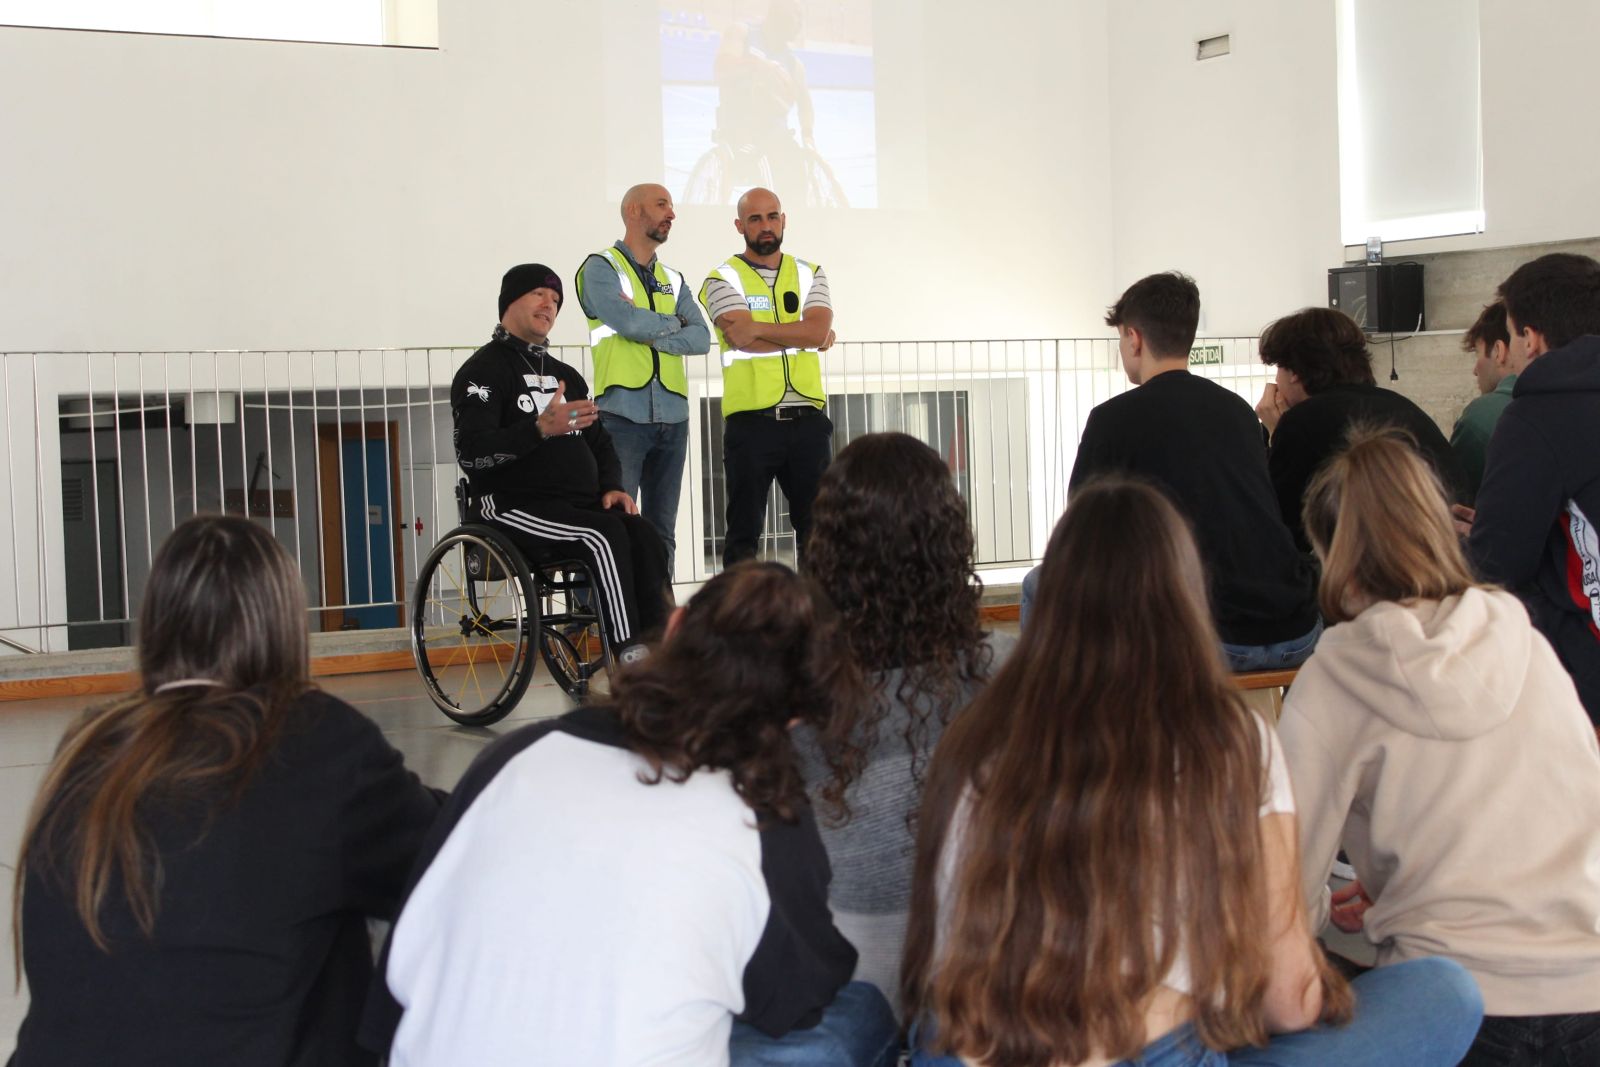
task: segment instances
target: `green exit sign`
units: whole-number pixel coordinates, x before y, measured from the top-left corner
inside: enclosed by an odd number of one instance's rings
[[[1195,345],[1191,347],[1188,358],[1188,365],[1193,366],[1220,365],[1224,363],[1224,347],[1219,344],[1210,344],[1206,345]]]

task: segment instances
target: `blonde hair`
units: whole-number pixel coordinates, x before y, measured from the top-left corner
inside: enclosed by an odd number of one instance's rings
[[[1309,538],[1323,565],[1318,604],[1327,623],[1348,621],[1365,600],[1398,601],[1443,599],[1478,585],[1456,535],[1444,489],[1436,472],[1417,452],[1413,438],[1394,427],[1355,426],[1349,432],[1347,447],[1324,465],[1310,483],[1303,501],[1302,519]]]

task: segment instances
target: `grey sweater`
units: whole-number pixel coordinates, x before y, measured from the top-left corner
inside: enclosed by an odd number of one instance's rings
[[[915,849],[914,813],[920,802],[920,787],[913,775],[913,756],[903,736],[911,711],[895,697],[904,672],[892,669],[871,679],[891,703],[869,746],[862,774],[846,794],[851,816],[843,826],[830,826],[822,811],[818,817],[833,873],[829,901],[837,927],[856,947],[859,957],[854,979],[875,984],[898,1007],[898,979],[906,926]],[[953,707],[930,710],[925,751],[917,753],[918,778],[923,778],[946,721],[968,704],[983,685],[979,680],[967,684]],[[814,796],[830,775],[809,727],[800,727],[794,734],[807,782]],[[992,676],[1015,646],[1015,636],[989,632],[985,640],[992,653],[987,675]]]

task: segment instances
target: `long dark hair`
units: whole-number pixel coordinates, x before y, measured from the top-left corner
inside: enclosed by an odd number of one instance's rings
[[[937,717],[942,726],[957,709],[967,683],[988,673],[989,658],[980,623],[981,582],[973,569],[974,540],[966,506],[943,459],[931,447],[904,433],[874,433],[857,438],[841,451],[822,478],[816,498],[806,560],[809,570],[839,609],[855,655],[866,670],[876,673],[903,669],[893,697],[910,712],[903,736],[911,755],[913,780],[920,781],[929,748],[930,717]],[[866,705],[857,735],[870,745],[891,704],[885,678],[879,678],[874,701]]]
[[[993,1067],[1029,1067],[1133,1056],[1144,1042],[1144,1007],[1185,946],[1197,1034],[1212,1048],[1264,1043],[1263,1003],[1270,975],[1267,884],[1259,815],[1265,792],[1261,725],[1241,700],[1224,667],[1207,606],[1203,568],[1186,522],[1155,488],[1122,479],[1082,486],[1053,533],[1043,564],[1038,612],[1009,661],[946,733],[932,760],[924,803],[902,982],[909,1013],[932,1016],[941,1045]],[[943,910],[949,921],[939,930],[941,860],[958,809],[966,810]]]
[[[727,769],[740,796],[758,815],[792,822],[808,801],[789,727],[797,721],[813,727],[834,778],[834,786],[823,792],[823,800],[836,811],[844,810],[843,791],[859,770],[861,752],[850,740],[850,725],[865,691],[831,606],[815,586],[780,564],[750,561],[716,575],[685,607],[656,653],[620,677],[614,699],[632,748],[651,765],[646,782],[683,781],[700,768]]]
[[[105,708],[89,712],[67,731],[31,810],[16,871],[13,922],[20,971],[20,902],[29,868],[62,880],[93,943],[109,952],[100,914],[114,885],[119,889],[140,929],[149,936],[157,919],[162,863],[143,819],[149,801],[198,791],[235,800],[272,747],[286,708],[310,686],[305,594],[297,567],[264,529],[239,517],[199,516],[178,525],[155,558],[140,609],[137,646],[139,691]]]

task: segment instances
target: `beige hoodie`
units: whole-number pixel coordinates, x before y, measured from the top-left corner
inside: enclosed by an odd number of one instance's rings
[[[1515,597],[1502,591],[1473,589],[1458,597],[1409,605],[1383,602],[1326,631],[1290,691],[1279,730],[1299,808],[1303,882],[1315,929],[1328,917],[1327,879],[1335,852],[1342,845],[1375,903],[1365,916],[1365,934],[1377,946],[1379,965],[1429,955],[1453,957],[1476,977],[1489,1015],[1559,1014],[1600,1011],[1600,746],[1568,676]]]

